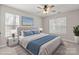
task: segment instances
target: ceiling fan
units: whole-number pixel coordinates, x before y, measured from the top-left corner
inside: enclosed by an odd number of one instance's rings
[[[47,5],[43,5],[36,8],[42,9],[41,10],[44,14],[48,14],[50,12],[55,12],[57,11],[52,8],[56,7],[54,5],[50,5],[46,4]],[[53,10],[52,11],[52,9],[53,9]]]

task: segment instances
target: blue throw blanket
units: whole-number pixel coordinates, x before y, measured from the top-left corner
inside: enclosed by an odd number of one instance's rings
[[[57,37],[58,36],[48,35],[43,37],[36,39],[38,40],[34,40],[30,42],[29,42],[26,48],[34,54],[37,55],[39,52],[40,46],[53,39]]]

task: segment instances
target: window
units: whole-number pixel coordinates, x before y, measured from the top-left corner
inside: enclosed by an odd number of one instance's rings
[[[8,37],[6,36],[11,36],[12,32],[11,34],[11,30],[16,30],[19,25],[20,25],[19,20],[20,16],[19,18],[19,15],[17,15],[9,13],[5,13],[5,36]]]
[[[65,34],[66,32],[66,17],[60,17],[62,18],[58,18],[49,20],[49,33],[61,34]]]

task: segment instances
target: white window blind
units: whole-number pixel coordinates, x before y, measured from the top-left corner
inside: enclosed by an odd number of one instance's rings
[[[49,20],[49,33],[60,34],[65,34],[66,32],[66,17],[60,17],[62,18],[58,18]]]
[[[11,30],[16,30],[18,28],[16,27],[20,25],[19,18],[20,18],[19,15],[17,15],[9,13],[5,13],[5,36],[8,37],[6,36],[11,36],[12,32],[11,34]]]

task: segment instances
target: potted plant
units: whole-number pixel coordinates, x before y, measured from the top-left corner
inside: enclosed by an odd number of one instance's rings
[[[75,36],[74,37],[75,40],[78,44],[79,42],[79,25],[76,26],[72,28],[75,29],[73,31]]]

